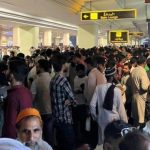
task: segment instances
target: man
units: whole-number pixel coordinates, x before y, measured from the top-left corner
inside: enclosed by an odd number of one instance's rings
[[[51,146],[49,146],[46,142],[42,140],[42,120],[40,114],[37,109],[31,108],[25,108],[27,109],[23,109],[18,115],[16,120],[17,136],[19,141],[20,141],[27,146],[31,148],[31,150],[52,150]]]
[[[36,79],[37,76],[36,65],[38,61],[38,60],[42,59],[46,59],[42,56],[37,56],[34,61],[35,61],[35,63],[31,70],[29,72],[27,78],[28,87],[31,87],[31,85],[34,79]]]
[[[131,66],[130,73],[134,70],[134,68],[138,67],[137,66],[137,58],[136,57],[132,57],[130,61]]]
[[[142,57],[139,57],[138,62],[137,60],[138,66],[132,71],[131,75],[132,89],[133,93],[132,108],[132,113],[134,121],[134,124],[137,125],[144,123],[145,119],[145,105],[147,98],[147,94],[148,88],[150,83],[146,72],[144,68],[146,64],[146,58]]]
[[[105,73],[105,71],[107,60],[105,57],[97,56],[96,55],[97,66],[98,70],[103,74]]]
[[[104,132],[104,137],[103,150],[119,150],[119,145],[120,141],[124,135],[122,134],[123,132],[121,131],[125,131],[125,133],[132,132],[132,130],[135,128],[133,128],[128,124],[123,121],[119,120],[115,120],[117,121],[114,121],[108,124],[105,129]]]
[[[105,84],[106,83],[106,79],[104,74],[97,69],[97,63],[97,59],[93,57],[88,57],[85,61],[86,64],[88,69],[89,74],[88,75],[87,84],[85,85],[85,89],[84,94],[87,100],[87,105],[89,106],[93,96],[95,89],[97,85]],[[87,132],[88,135],[86,136],[88,137],[87,140],[89,141],[87,141],[91,146],[94,150],[97,144],[98,138],[98,129],[97,122],[95,122],[95,121],[91,119],[91,128],[90,132]],[[99,64],[98,67],[100,67],[99,69],[101,70],[100,64],[102,64],[99,60]]]
[[[122,140],[119,145],[119,149],[122,150],[134,150],[132,149],[137,150],[149,150],[150,148],[150,141],[149,137],[148,137],[145,135],[139,132],[132,132],[128,134],[127,134]]]
[[[65,76],[64,75],[64,70],[66,69],[64,57],[60,54],[59,54],[52,59],[54,71],[56,72],[55,76],[52,79],[50,85],[50,91],[52,102],[52,109],[53,115],[55,119],[56,134],[56,138],[58,142],[58,145],[61,150],[74,150],[75,146],[75,137],[73,127],[73,123],[71,107],[75,102],[74,96],[69,83]]]
[[[118,88],[113,84],[114,78],[116,72],[115,65],[114,67],[110,67],[108,66],[105,71],[105,75],[107,79],[107,83],[105,84],[98,85],[95,90],[92,100],[90,104],[91,112],[91,114],[94,120],[96,120],[99,126],[99,144],[102,144],[104,139],[104,130],[108,123],[109,123],[114,120],[122,120],[126,122],[127,122],[127,117],[123,103],[121,94],[121,90]]]
[[[87,86],[85,86],[85,95],[87,99],[87,103],[90,104],[92,97],[94,93],[94,91],[97,85],[103,84],[107,82],[104,74],[99,71],[96,67],[97,66],[97,62],[96,58],[92,57],[90,57],[86,59],[85,62],[87,66],[89,72],[87,82]]]
[[[125,63],[129,63],[133,56],[132,57],[132,52],[127,52],[126,56],[126,60]]]
[[[22,109],[33,106],[32,105],[32,95],[31,93],[23,84],[27,74],[27,68],[24,61],[20,60],[12,60],[9,62],[8,71],[8,76],[11,86],[11,87],[8,91],[8,95],[6,101],[5,100],[4,115],[4,122],[2,134],[3,137],[16,138],[16,131],[15,122],[18,114]]]
[[[48,60],[42,59],[40,59],[37,63],[36,65],[37,77],[32,83],[31,90],[33,97],[34,103],[34,107],[38,109],[41,115],[43,122],[43,130],[44,140],[48,142],[51,145],[53,145],[53,124],[52,115],[51,104],[50,91],[49,86],[51,79],[49,72],[49,70],[50,66]]]
[[[125,105],[126,111],[130,122],[131,118],[131,109],[132,95],[131,80],[130,72],[131,66],[131,64],[129,63],[125,63],[123,69],[123,75],[121,79],[121,84],[123,88],[124,86],[124,93],[122,93],[123,99],[124,103],[125,101]]]
[[[76,64],[80,64],[85,65],[84,57],[79,53],[75,53],[74,57]]]
[[[85,128],[86,112],[86,101],[85,97],[83,93],[84,89],[87,79],[87,77],[85,71],[85,66],[81,64],[78,64],[76,67],[76,73],[77,75],[75,76],[74,83],[74,94],[77,102],[77,106],[73,109],[73,113],[74,127],[76,132],[76,136],[79,141],[85,139]]]

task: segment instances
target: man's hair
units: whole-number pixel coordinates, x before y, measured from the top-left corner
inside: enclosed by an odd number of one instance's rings
[[[15,52],[14,51],[10,51],[10,54],[14,56],[15,54]]]
[[[91,65],[92,67],[96,67],[97,65],[97,61],[95,57],[89,57],[85,59],[85,61],[86,63]]]
[[[52,49],[48,48],[46,51],[46,55],[49,57],[51,57],[52,51]]]
[[[150,143],[150,139],[148,137],[141,133],[136,131],[137,132],[132,132],[127,134],[122,140],[119,145],[120,150],[148,150],[147,148],[147,144]]]
[[[78,58],[82,58],[82,55],[79,53],[75,53],[74,57]]]
[[[4,55],[3,57],[3,61],[7,62],[8,61],[10,56],[8,55]]]
[[[76,71],[81,71],[79,70],[85,71],[85,66],[82,64],[78,64],[76,67]]]
[[[24,61],[20,60],[10,60],[9,63],[9,67],[10,73],[12,73],[13,74],[16,81],[24,82],[25,79],[27,75],[28,71],[27,67]]]
[[[2,72],[7,70],[8,68],[8,67],[4,62],[0,62],[0,73],[2,73]]]
[[[140,65],[145,63],[146,62],[146,58],[143,56],[141,57],[139,57],[137,61],[137,64]]]
[[[129,69],[133,68],[132,67],[131,63],[125,63],[124,66],[128,66]]]
[[[54,69],[55,72],[60,72],[62,68],[63,64],[67,63],[66,62],[66,59],[63,55],[59,54],[57,55],[55,55],[52,59],[52,65]]]
[[[39,67],[41,68],[46,72],[48,72],[50,67],[50,65],[48,61],[49,60],[41,59],[39,60],[38,61]]]
[[[131,64],[137,63],[137,58],[136,57],[132,57],[130,61]]]
[[[26,56],[22,53],[18,53],[17,56],[18,57],[24,59],[25,57]]]
[[[150,67],[150,58],[148,58],[146,62],[148,67]]]
[[[95,56],[95,58],[97,62],[97,64],[101,64],[104,65],[107,61],[105,57],[99,56]]]
[[[105,129],[104,132],[104,143],[107,142],[108,142],[112,139],[116,139],[116,140],[122,137],[121,133],[122,129],[126,128],[131,127],[130,125],[121,120],[118,120],[114,121],[108,124]]]

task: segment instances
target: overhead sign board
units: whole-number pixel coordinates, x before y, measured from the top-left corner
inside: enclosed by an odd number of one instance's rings
[[[111,30],[109,33],[109,39],[111,43],[128,43],[129,37],[129,31],[127,30]]]
[[[125,9],[121,10],[111,10],[107,11],[109,10],[103,11],[93,11],[81,12],[81,19],[82,21],[91,20],[110,20],[123,19],[136,18],[137,13],[136,10],[137,9]]]
[[[150,0],[145,0],[145,3],[150,3]]]
[[[129,35],[134,36],[143,36],[144,35],[143,32],[129,32]]]

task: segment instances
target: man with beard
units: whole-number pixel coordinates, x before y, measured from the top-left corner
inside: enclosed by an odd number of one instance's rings
[[[31,108],[27,108],[25,109],[24,109],[18,114],[16,123],[17,131],[17,136],[19,141],[20,141],[27,146],[31,148],[31,150],[52,150],[51,146],[49,146],[46,142],[42,140],[42,127],[43,123],[40,114],[37,109]]]
[[[30,91],[23,85],[27,72],[27,68],[24,61],[22,60],[14,59],[10,61],[9,60],[8,69],[8,76],[10,83],[11,88],[8,90],[8,94],[4,105],[4,123],[2,131],[2,135],[3,137],[16,138],[16,129],[15,124],[18,113],[23,109],[32,106],[32,95]]]

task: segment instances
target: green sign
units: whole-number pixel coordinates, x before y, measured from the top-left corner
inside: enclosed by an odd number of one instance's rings
[[[108,10],[104,11],[93,11],[81,12],[81,19],[82,21],[89,20],[110,20],[123,19],[136,18],[137,13],[136,10],[137,9],[125,9],[121,10],[112,10],[106,11]]]
[[[127,30],[113,30],[109,32],[109,39],[111,43],[128,43],[129,37],[129,31]]]

